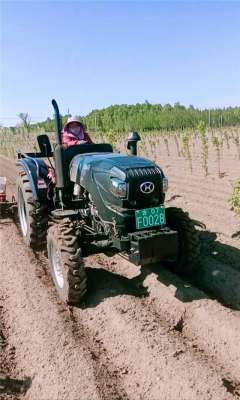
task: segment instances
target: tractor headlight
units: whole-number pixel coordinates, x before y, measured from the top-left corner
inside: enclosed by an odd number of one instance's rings
[[[163,189],[163,193],[166,193],[168,189],[168,180],[165,176],[162,180]]]
[[[116,196],[120,198],[125,198],[127,195],[127,186],[126,182],[123,181],[117,178],[110,178],[111,187],[111,192]]]

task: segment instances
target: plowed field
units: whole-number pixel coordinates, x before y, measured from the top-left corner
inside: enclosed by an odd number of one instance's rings
[[[68,308],[59,301],[49,275],[45,252],[35,254],[23,244],[17,225],[7,219],[0,221],[1,264],[0,271],[0,399],[52,400],[113,400],[118,399],[141,400],[221,400],[240,399],[240,224],[228,203],[234,181],[240,174],[240,165],[233,147],[223,154],[221,165],[222,177],[216,176],[214,154],[209,165],[209,174],[206,178],[201,171],[200,160],[196,157],[193,173],[189,173],[188,162],[174,154],[168,157],[162,152],[158,160],[169,179],[169,188],[166,205],[176,205],[188,211],[192,217],[206,225],[206,229],[200,229],[203,265],[192,282],[183,280],[160,265],[144,268],[134,266],[119,255],[100,254],[88,256],[85,261],[88,275],[89,292],[84,303],[78,308]],[[16,171],[14,163],[6,158],[0,157],[0,175],[7,175],[9,195],[14,191]]]

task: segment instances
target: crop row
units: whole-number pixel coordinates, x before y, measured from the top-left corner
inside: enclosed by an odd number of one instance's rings
[[[172,156],[186,159],[188,163],[189,169],[192,173],[194,168],[194,163],[196,159],[201,162],[202,170],[205,175],[209,175],[209,157],[214,155],[217,161],[216,165],[218,177],[221,177],[221,160],[224,151],[225,155],[230,150],[230,146],[234,146],[235,150],[231,149],[231,154],[235,153],[236,160],[240,162],[240,127],[233,127],[213,129],[206,129],[204,125],[199,124],[198,129],[193,130],[177,131],[145,132],[141,133],[142,140],[139,144],[139,153],[144,156],[158,162],[163,155]],[[44,133],[40,128],[32,132],[22,127],[17,129],[14,133],[9,128],[0,128],[0,153],[14,159],[18,151],[37,151],[38,147],[37,142],[37,135]],[[105,141],[112,143],[115,149],[126,153],[127,134],[117,136],[116,133],[110,132],[102,134],[93,134],[93,139],[97,142]],[[49,133],[50,139],[53,144],[55,140],[54,133]],[[209,151],[210,149],[215,151]]]

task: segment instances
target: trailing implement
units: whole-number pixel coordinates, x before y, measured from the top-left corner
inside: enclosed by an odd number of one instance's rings
[[[7,187],[7,181],[6,177],[0,176],[0,218],[13,217],[15,217],[16,212],[16,203],[15,198],[13,195],[10,202],[9,199],[8,201],[6,189]]]

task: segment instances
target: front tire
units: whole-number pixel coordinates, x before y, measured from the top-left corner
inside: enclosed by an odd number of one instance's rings
[[[33,194],[30,182],[25,172],[21,170],[19,173],[19,176],[17,180],[17,196],[18,216],[21,230],[24,241],[28,246],[36,250],[40,249],[46,244],[46,240],[48,221],[48,208],[46,204],[42,204],[38,201],[33,198]]]
[[[47,247],[50,272],[55,286],[59,296],[66,304],[77,305],[83,298],[87,290],[87,280],[80,249],[78,243],[74,228],[69,220],[64,220],[59,223],[55,223],[52,227],[49,228],[47,239]]]
[[[190,218],[188,214],[181,209],[176,207],[170,207],[166,209],[166,223],[168,227],[178,232],[178,253],[176,259],[172,260],[167,260],[164,264],[174,271],[182,275],[191,275],[199,269],[201,263],[200,260],[201,256],[200,251],[200,244],[199,235],[192,220]]]

